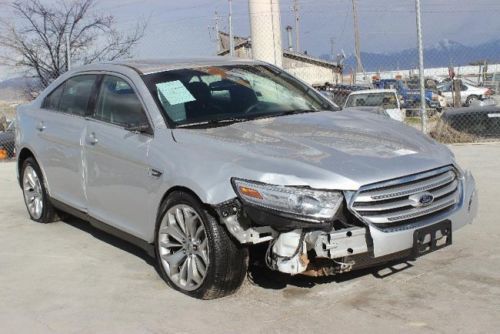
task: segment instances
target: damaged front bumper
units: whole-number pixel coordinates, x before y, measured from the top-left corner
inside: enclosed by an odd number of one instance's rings
[[[415,238],[416,232],[431,226],[439,226],[445,221],[449,222],[453,232],[473,221],[477,213],[478,205],[474,178],[468,172],[461,175],[458,179],[459,201],[453,208],[430,216],[403,224],[399,224],[393,228],[381,228],[368,222],[362,221],[360,225],[345,228],[325,230],[324,227],[315,229],[308,227],[300,228],[296,224],[292,224],[293,229],[279,231],[271,226],[254,225],[249,218],[237,212],[244,212],[243,208],[236,202],[231,202],[217,207],[221,220],[227,227],[229,232],[242,244],[255,244],[269,241],[270,243],[266,258],[267,265],[275,270],[291,274],[303,273],[307,274],[318,275],[318,270],[311,268],[311,264],[317,259],[330,259],[329,270],[321,269],[321,274],[331,274],[348,271],[358,267],[355,262],[363,258],[365,268],[367,262],[378,263],[383,259],[406,256],[415,248]],[[444,233],[437,232],[436,238],[445,237]],[[449,233],[451,242],[451,231]]]

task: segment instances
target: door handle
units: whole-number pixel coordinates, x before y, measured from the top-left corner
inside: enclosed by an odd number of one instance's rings
[[[153,168],[149,168],[149,169],[148,173],[150,177],[155,178],[160,178],[162,175],[164,173],[158,170]]]
[[[89,136],[88,142],[90,143],[88,144],[94,145],[98,143],[98,139],[97,139],[95,134],[93,131]]]
[[[37,130],[41,132],[45,130],[46,128],[46,127],[43,121],[40,121],[36,127]]]

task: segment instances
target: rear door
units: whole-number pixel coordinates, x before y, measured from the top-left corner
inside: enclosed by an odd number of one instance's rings
[[[82,140],[86,131],[86,117],[93,90],[95,86],[97,76],[92,74],[76,75],[67,80],[48,95],[43,102],[40,117],[35,125],[40,142],[37,157],[43,166],[49,187],[51,197],[82,211],[86,211],[87,206],[85,192],[83,186],[84,173],[83,166],[83,153]]]
[[[126,78],[115,75],[104,75],[102,81],[92,117],[88,119],[87,132],[85,140],[85,157],[87,168],[87,175],[86,184],[90,216],[138,237],[145,237],[147,229],[146,222],[151,222],[155,213],[149,212],[147,203],[152,197],[152,189],[157,180],[151,173],[149,163],[149,150],[153,137],[152,129],[142,103],[132,86]],[[126,130],[132,126],[140,126],[145,124],[150,128],[146,133]]]

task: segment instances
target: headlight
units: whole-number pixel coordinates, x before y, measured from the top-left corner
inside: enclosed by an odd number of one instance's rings
[[[280,186],[238,179],[232,179],[233,186],[240,199],[245,203],[289,214],[302,216],[308,218],[312,218],[320,220],[332,219],[342,203],[343,199],[342,193],[337,191],[324,191],[293,187]]]

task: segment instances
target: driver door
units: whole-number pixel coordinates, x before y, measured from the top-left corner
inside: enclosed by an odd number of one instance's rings
[[[140,133],[127,130],[130,126],[145,124],[150,124],[140,99],[129,82],[124,78],[105,74],[101,82],[97,99],[92,117],[88,121],[85,142],[85,151],[87,176],[86,183],[89,211],[90,216],[135,236],[143,238],[146,234],[145,223],[151,221],[151,212],[148,212],[146,203],[151,199],[153,186],[156,181],[149,175],[149,149],[153,137],[152,133]]]

